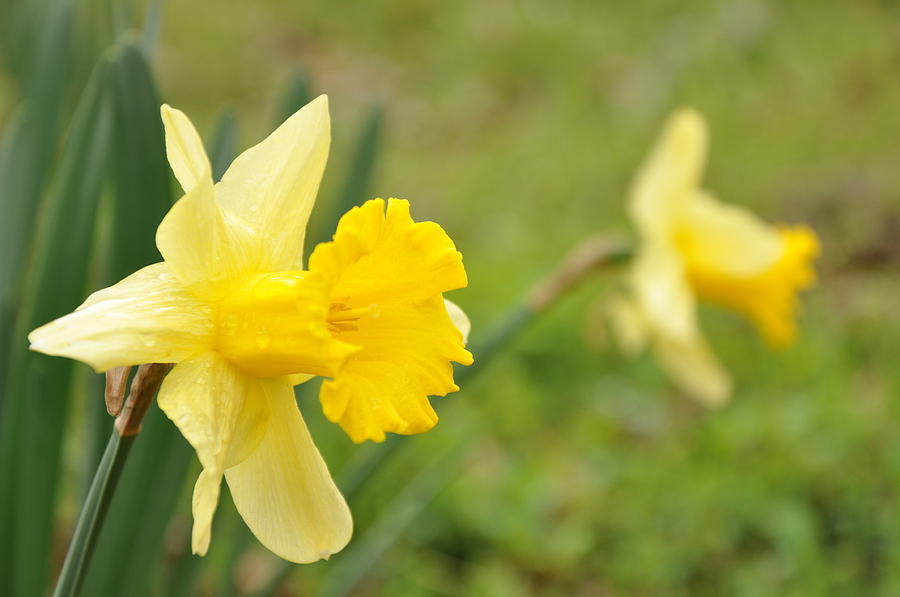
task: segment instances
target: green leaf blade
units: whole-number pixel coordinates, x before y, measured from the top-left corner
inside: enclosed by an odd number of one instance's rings
[[[103,62],[96,69],[78,106],[58,170],[40,213],[21,309],[17,318],[11,346],[11,365],[7,382],[3,421],[3,442],[0,448],[0,482],[14,491],[4,492],[0,504],[5,545],[16,548],[3,561],[11,567],[1,582],[11,581],[8,594],[25,596],[42,594],[46,581],[61,456],[60,450],[69,408],[69,389],[74,362],[29,352],[26,336],[30,330],[73,309],[84,297],[84,282],[91,246],[97,203],[105,175],[111,136],[111,111],[106,95],[107,67]]]

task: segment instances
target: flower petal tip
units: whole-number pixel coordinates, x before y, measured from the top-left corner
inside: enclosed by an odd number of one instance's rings
[[[293,118],[300,113],[316,113],[319,118],[329,119],[329,100],[327,94],[321,94],[310,101],[295,112],[288,120]]]
[[[670,130],[678,135],[692,139],[706,139],[707,135],[707,123],[705,118],[701,112],[695,108],[689,106],[685,106],[675,110],[669,117],[668,121]]]
[[[196,524],[192,536],[192,553],[197,556],[204,557],[208,550],[211,537],[208,531],[203,535],[196,532]]]
[[[726,406],[731,400],[731,387],[724,387],[722,388],[707,394],[698,394],[696,399],[706,407],[713,410],[717,410]]]

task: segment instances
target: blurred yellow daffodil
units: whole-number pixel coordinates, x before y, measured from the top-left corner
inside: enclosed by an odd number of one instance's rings
[[[628,203],[629,214],[638,231],[640,244],[627,278],[628,295],[614,298],[610,306],[615,329],[626,352],[637,353],[649,344],[664,370],[682,390],[710,405],[722,404],[731,394],[731,380],[710,349],[699,328],[696,309],[697,298],[736,311],[751,319],[771,346],[782,347],[791,343],[796,335],[795,315],[798,291],[810,286],[816,278],[811,263],[820,250],[815,232],[804,226],[788,227],[767,225],[745,208],[723,204],[700,186],[707,157],[708,136],[704,118],[692,109],[681,109],[671,116],[654,147],[637,174]]]
[[[212,519],[224,475],[239,513],[261,542],[279,556],[300,563],[326,558],[344,547],[352,534],[351,514],[310,436],[295,400],[292,386],[315,376],[325,376],[320,398],[328,418],[341,424],[354,441],[383,440],[385,432],[418,433],[430,429],[437,419],[427,397],[455,391],[451,362],[472,363],[463,343],[469,325],[461,309],[443,300],[442,293],[468,284],[461,255],[437,223],[412,221],[407,201],[375,199],[343,216],[333,240],[316,248],[306,270],[301,269],[305,229],[325,167],[330,141],[330,122],[326,96],[321,96],[294,114],[262,142],[241,154],[216,185],[199,135],[183,112],[162,106],[169,163],[185,193],[160,223],[155,240],[164,260],[140,270],[115,285],[92,294],[77,310],[30,333],[31,349],[81,360],[101,372],[115,367],[153,362],[177,363],[160,388],[158,403],[196,450],[203,469],[193,491],[193,552],[204,555],[210,543]]]

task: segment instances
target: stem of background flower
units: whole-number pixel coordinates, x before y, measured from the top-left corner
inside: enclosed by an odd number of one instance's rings
[[[600,270],[626,262],[633,255],[628,243],[619,237],[604,234],[588,238],[569,252],[552,272],[532,287],[521,304],[511,309],[499,324],[486,333],[484,340],[471,348],[476,360],[473,365],[455,371],[456,383],[461,386],[483,372],[488,364],[523,330],[536,318],[554,306],[581,282]],[[377,521],[356,545],[352,542],[346,554],[336,556],[335,567],[340,569],[340,574],[328,574],[333,580],[326,588],[324,595],[343,595],[352,590],[370,567],[390,546],[403,530],[448,481],[448,471],[454,470],[447,462],[460,454],[454,445],[430,464],[384,509],[386,515]],[[385,441],[358,452],[358,457],[347,465],[338,476],[338,484],[350,503],[370,477],[402,445],[403,437],[391,435]],[[271,597],[295,568],[293,564],[284,562],[281,569],[255,597]],[[459,403],[456,399],[448,404]]]
[[[83,505],[54,593],[54,597],[74,597],[78,594],[103,522],[131,447],[141,428],[141,423],[163,379],[173,365],[154,363],[140,366],[134,376],[128,397],[123,404],[116,397],[123,387],[127,372],[120,369],[108,377],[107,390],[107,402],[112,414],[118,414],[115,420],[114,428]]]

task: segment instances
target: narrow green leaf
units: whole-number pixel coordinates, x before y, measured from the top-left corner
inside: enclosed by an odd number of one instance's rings
[[[10,336],[21,291],[23,268],[26,258],[38,205],[59,139],[59,122],[71,66],[72,10],[68,0],[62,0],[54,5],[43,23],[35,45],[25,42],[25,47],[32,48],[23,82],[24,92],[23,101],[9,130],[4,133],[4,144],[7,148],[0,163],[0,228],[0,335],[0,387],[4,387],[10,359]],[[0,564],[0,576],[4,576],[3,564]],[[0,561],[4,551],[0,547]]]
[[[226,109],[219,114],[208,144],[208,151],[212,167],[214,180],[220,179],[237,154],[237,132],[238,128],[236,115],[232,109]]]
[[[129,39],[122,43],[119,55],[113,66],[113,79],[115,87],[116,124],[114,180],[116,191],[112,235],[113,255],[110,274],[111,281],[117,281],[138,269],[161,259],[155,245],[156,228],[172,203],[171,182],[165,150],[164,131],[161,123],[159,95],[148,64],[135,39]]]
[[[39,37],[48,14],[52,6],[53,0],[35,0],[28,2],[24,2],[12,0],[0,0],[0,30],[3,58],[10,73],[20,79],[25,79],[29,70],[29,63],[35,51],[35,38]]]
[[[280,124],[312,99],[311,94],[311,89],[308,78],[304,73],[297,71],[290,76],[283,94],[277,117],[276,126]]]
[[[337,219],[353,207],[360,205],[368,199],[372,176],[378,153],[383,126],[384,110],[378,103],[370,107],[363,125],[359,131],[349,172],[345,179],[345,183],[337,203],[337,216],[334,221],[336,225]]]
[[[23,104],[12,115],[2,137],[0,137],[0,206],[4,205],[13,195],[16,184],[11,177],[15,176],[15,163],[18,159],[19,141],[25,129],[26,110]],[[7,372],[9,368],[10,340],[12,334],[17,303],[14,298],[18,292],[19,280],[10,278],[0,278],[0,285],[7,287],[0,291],[0,388],[5,387]],[[4,418],[3,405],[5,396],[0,394],[0,424]],[[5,235],[7,225],[4,219],[0,224],[0,236]],[[3,528],[4,513],[0,512],[0,532]],[[0,545],[0,556],[3,556],[3,549]],[[3,569],[3,565],[0,561],[0,573]],[[7,275],[15,276],[11,270]],[[11,262],[7,269],[12,269]],[[5,267],[0,264],[0,271]]]
[[[333,200],[323,204],[320,211],[310,225],[314,228],[308,237],[306,254],[308,255],[318,243],[330,240],[341,217],[354,206],[360,205],[370,198],[370,187],[378,155],[383,127],[384,112],[379,104],[370,107],[363,124],[359,130],[349,168],[339,195]]]
[[[165,532],[185,483],[192,452],[173,424],[154,405],[147,414],[140,437],[132,450],[96,546],[92,563],[85,578],[84,594],[93,597],[141,596],[149,590],[163,556]],[[136,39],[130,39],[122,44],[113,68],[116,112],[114,180],[115,189],[110,246],[109,283],[115,282],[143,266],[161,260],[155,245],[155,230],[170,206],[172,199],[170,172],[165,157],[164,135],[159,112],[160,101],[149,67]]]
[[[160,32],[163,15],[163,0],[149,0],[146,7],[142,39],[142,47],[146,56],[153,57],[157,45]]]
[[[108,0],[107,4],[114,33],[118,37],[123,36],[135,26],[135,22],[134,16],[136,9],[132,0]]]
[[[60,449],[68,408],[73,361],[33,353],[28,350],[26,335],[32,329],[69,311],[84,298],[84,281],[92,240],[97,202],[105,175],[111,136],[111,108],[108,103],[106,89],[108,65],[102,60],[96,69],[78,106],[56,175],[40,212],[21,309],[17,316],[11,351],[12,363],[7,381],[4,408],[2,445],[0,449],[0,484],[13,490],[0,492],[0,514],[8,517],[2,531],[4,549],[15,548],[1,559],[2,564],[11,566],[0,577],[0,583],[9,583],[2,595],[41,595],[45,587],[54,519],[54,510],[60,465]]]

